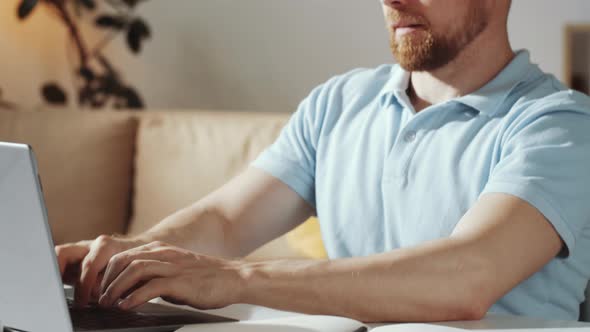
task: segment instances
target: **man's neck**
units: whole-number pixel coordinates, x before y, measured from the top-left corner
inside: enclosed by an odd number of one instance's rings
[[[471,43],[451,62],[445,66],[430,72],[412,72],[409,86],[407,91],[416,113],[431,105],[441,103],[451,99],[469,94],[476,91],[494,78],[514,57],[514,53],[509,45],[507,32],[500,34],[488,30],[483,32]]]

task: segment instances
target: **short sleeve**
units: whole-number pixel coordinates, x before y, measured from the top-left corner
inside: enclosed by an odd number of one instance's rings
[[[569,256],[575,249],[576,240],[580,230],[590,224],[590,114],[583,112],[562,111],[552,112],[517,122],[508,132],[503,140],[499,160],[492,170],[489,180],[482,193],[497,192],[511,194],[524,200],[539,210],[553,226],[565,244],[560,257]]]
[[[296,111],[282,130],[277,140],[254,160],[251,165],[263,170],[282,181],[301,196],[307,203],[316,208],[315,187],[316,152],[330,93],[330,87],[338,76],[317,87],[301,102]]]

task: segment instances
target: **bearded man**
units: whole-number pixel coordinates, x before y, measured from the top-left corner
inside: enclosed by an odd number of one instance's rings
[[[130,309],[158,296],[201,309],[218,308],[234,303],[248,303],[298,312],[346,316],[367,322],[388,321],[430,321],[480,319],[489,311],[557,319],[576,319],[590,273],[590,105],[589,97],[569,90],[530,62],[528,51],[513,51],[508,40],[507,25],[510,0],[383,0],[382,5],[392,51],[398,64],[355,70],[333,78],[314,89],[302,103],[275,143],[260,155],[247,170],[210,195],[167,218],[146,233],[132,238],[102,236],[95,240],[56,247],[62,273],[70,266],[82,266],[75,298],[84,305],[94,294],[102,305]],[[308,261],[287,260],[251,263],[238,259],[314,215],[318,215],[329,259]]]

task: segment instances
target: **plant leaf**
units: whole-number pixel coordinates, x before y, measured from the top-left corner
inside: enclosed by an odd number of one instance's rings
[[[127,35],[127,43],[129,47],[133,53],[139,53],[141,50],[141,44],[144,39],[151,37],[151,32],[149,27],[141,18],[135,18],[131,23],[128,30]]]
[[[90,101],[90,106],[95,109],[102,108],[105,104],[106,103],[108,98],[106,95],[97,93],[93,95],[91,100]]]
[[[139,34],[136,30],[130,29],[129,28],[127,35],[127,44],[130,49],[133,53],[139,53],[141,48],[141,38]]]
[[[86,7],[86,8],[90,10],[94,10],[96,8],[96,4],[95,4],[94,0],[78,0],[79,2],[80,3]]]
[[[121,85],[120,83],[114,75],[110,74],[106,74],[100,78],[100,84],[98,90],[108,95],[112,95],[116,94],[118,90],[119,90]]]
[[[126,26],[127,22],[124,17],[119,16],[107,15],[101,15],[96,18],[95,22],[96,26],[103,28],[110,28],[120,30],[124,28]]]
[[[134,88],[130,87],[122,87],[120,91],[118,92],[119,98],[123,99],[124,102],[122,102],[119,108],[123,108],[134,109],[138,110],[144,108],[144,104],[142,99]]]
[[[37,4],[39,0],[22,0],[19,6],[18,5],[17,13],[18,17],[20,20],[24,20],[33,10]]]
[[[127,6],[132,8],[136,6],[138,3],[142,1],[143,0],[123,0],[121,1],[127,5]]]
[[[93,71],[88,67],[81,67],[79,70],[79,75],[87,81],[92,81],[95,77],[95,75]]]
[[[57,83],[52,82],[50,83],[46,83],[42,88],[42,94],[44,98],[48,103],[58,105],[65,105],[67,102],[67,97],[64,91]]]
[[[91,87],[87,86],[83,86],[78,92],[78,103],[82,106],[87,105],[89,102],[91,98],[93,93]]]

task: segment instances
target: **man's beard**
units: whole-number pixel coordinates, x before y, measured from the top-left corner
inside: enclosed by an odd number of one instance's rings
[[[394,10],[391,14],[390,22],[398,22],[403,19],[413,22],[423,24],[418,31],[412,32],[397,38],[394,31],[390,31],[390,46],[394,56],[401,67],[408,71],[431,71],[443,67],[455,59],[465,47],[473,41],[488,25],[488,16],[486,10],[477,0],[467,13],[467,17],[462,18],[463,25],[455,25],[454,30],[451,29],[438,34],[432,31],[430,27],[423,18],[407,14]]]

